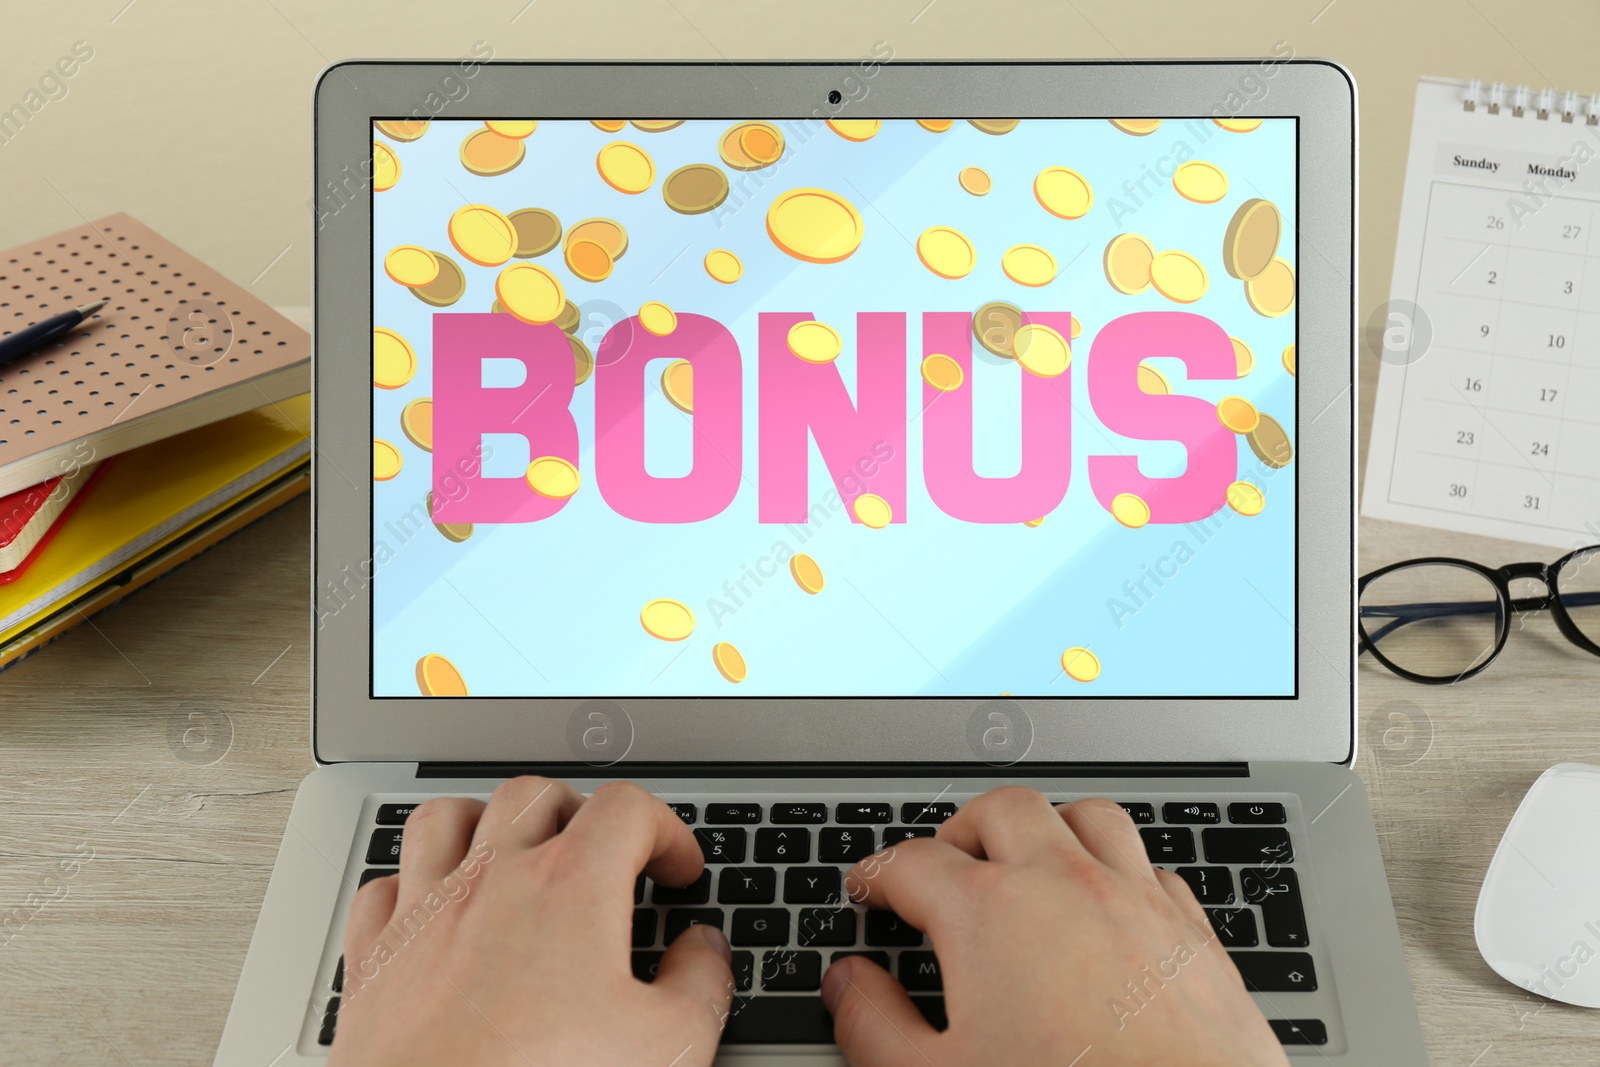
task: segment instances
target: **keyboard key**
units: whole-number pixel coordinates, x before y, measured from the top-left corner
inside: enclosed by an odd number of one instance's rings
[[[887,953],[880,950],[849,950],[832,952],[830,959],[830,965],[837,962],[843,958],[851,956],[859,956],[868,958],[886,971],[890,970],[890,961]]]
[[[721,930],[724,925],[724,914],[721,908],[682,908],[670,910],[666,913],[663,944],[668,946],[691,925],[709,925]]]
[[[819,996],[755,996],[751,997],[736,997],[731,1005],[721,1040],[721,1045],[758,1043],[797,1044],[832,1044],[834,1040],[833,1019]]]
[[[1229,953],[1245,982],[1247,989],[1263,993],[1297,991],[1312,991],[1318,988],[1312,957],[1308,953],[1258,951]]]
[[[851,827],[827,827],[819,831],[818,861],[826,863],[852,863],[871,855],[875,852],[874,834],[871,829]]]
[[[331,1045],[335,1036],[337,1016],[339,1009],[341,998],[336,996],[329,999],[325,1009],[318,1037],[318,1043],[322,1045]]]
[[[770,821],[775,824],[818,824],[827,822],[826,805],[815,803],[779,803],[772,805],[769,813]]]
[[[901,821],[908,824],[937,825],[952,817],[956,813],[957,805],[951,802],[932,802],[928,803],[912,802],[902,804],[900,814]]]
[[[373,832],[365,859],[367,865],[396,864],[401,852],[403,828],[381,828]]]
[[[870,946],[901,946],[916,947],[922,945],[924,940],[922,932],[917,929],[893,912],[882,910],[871,910],[866,913],[865,943]]]
[[[634,904],[637,905],[643,903],[646,878],[641,872],[636,878],[634,888]]]
[[[910,999],[931,1026],[940,1032],[948,1028],[948,1021],[943,996],[914,996]]]
[[[731,968],[734,976],[736,992],[748,992],[752,990],[754,985],[755,965],[753,952],[747,951],[734,951],[732,955]]]
[[[821,975],[821,956],[819,952],[788,950],[765,953],[761,969],[762,989],[770,991],[814,991],[820,989]]]
[[[1241,802],[1228,804],[1228,818],[1231,823],[1252,824],[1282,824],[1286,822],[1285,807],[1279,803]]]
[[[834,821],[843,824],[886,824],[893,820],[892,806],[887,803],[854,802],[837,804],[835,808]]]
[[[785,872],[784,889],[784,900],[788,903],[838,904],[844,901],[841,885],[841,873],[838,867],[792,867]]]
[[[759,804],[707,804],[705,811],[705,822],[709,824],[724,825],[739,825],[760,823],[762,819],[762,810]]]
[[[1176,802],[1163,804],[1162,815],[1165,822],[1173,824],[1215,824],[1221,822],[1221,815],[1217,804],[1198,802]]]
[[[883,848],[887,848],[898,843],[916,838],[934,837],[938,827],[931,825],[915,825],[913,826],[899,826],[889,827],[884,830]]]
[[[746,852],[747,831],[739,828],[719,828],[717,829],[698,829],[693,832],[699,844],[706,863],[743,863]]]
[[[1220,943],[1225,947],[1256,947],[1259,942],[1254,914],[1249,908],[1206,908],[1207,918]]]
[[[634,951],[631,956],[631,964],[633,976],[637,979],[649,983],[655,979],[663,953],[659,951]]]
[[[692,825],[697,821],[698,813],[697,805],[690,803],[669,803],[668,807],[686,824]]]
[[[379,805],[376,822],[381,826],[394,826],[403,825],[410,815],[419,805],[418,803],[393,803]]]
[[[649,948],[654,945],[657,922],[657,913],[654,909],[646,908],[638,908],[633,911],[632,924],[632,948]]]
[[[692,904],[706,904],[710,897],[711,870],[704,870],[699,878],[688,886],[678,888],[655,885],[652,892],[652,898],[655,904],[675,905]]]
[[[899,956],[899,976],[901,983],[908,992],[942,992],[942,975],[935,954],[930,951],[904,951]]]
[[[1210,866],[1206,867],[1179,867],[1175,872],[1187,882],[1197,901],[1203,905],[1219,905],[1234,903],[1234,892],[1231,872],[1227,867]]]
[[[345,963],[344,957],[341,955],[337,963],[335,973],[332,980],[331,987],[332,991],[336,993],[342,993],[342,988],[344,975]]]
[[[1250,864],[1287,863],[1293,862],[1293,850],[1287,830],[1278,828],[1205,829],[1202,833],[1207,862],[1215,863]]]
[[[800,911],[797,923],[797,943],[806,947],[821,946],[853,946],[856,940],[857,912],[848,908],[805,908]]]
[[[1185,828],[1155,827],[1140,827],[1139,832],[1144,842],[1148,858],[1152,864],[1179,863],[1194,863],[1196,858],[1193,832]]]
[[[1270,1018],[1269,1024],[1282,1045],[1327,1045],[1327,1033],[1325,1025],[1321,1020],[1312,1019],[1283,1020]]]
[[[776,897],[776,873],[772,868],[739,866],[724,868],[720,874],[718,886],[718,902],[724,904],[751,904],[772,903]]]
[[[785,863],[806,863],[810,861],[811,831],[805,828],[789,827],[767,827],[756,830],[754,858],[755,862],[768,864]]]
[[[732,945],[781,947],[788,943],[790,912],[784,908],[741,908],[734,911],[730,939]]]
[[[1153,805],[1148,803],[1130,802],[1118,802],[1123,809],[1137,825],[1149,825],[1155,823],[1155,814]]]
[[[379,868],[369,868],[363,871],[359,878],[358,889],[374,879],[398,874],[398,867],[381,867]]]
[[[1261,905],[1266,942],[1273,947],[1302,948],[1310,942],[1296,873],[1291,869],[1265,869],[1245,868],[1240,871],[1241,889],[1247,902]]]

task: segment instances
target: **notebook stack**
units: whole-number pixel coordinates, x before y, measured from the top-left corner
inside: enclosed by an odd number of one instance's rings
[[[0,669],[309,488],[309,335],[265,304],[127,215],[118,214],[0,253],[0,337],[104,297],[110,302],[69,334],[0,368]]]

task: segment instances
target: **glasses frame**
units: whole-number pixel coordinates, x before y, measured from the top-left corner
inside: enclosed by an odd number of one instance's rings
[[[1418,683],[1439,685],[1456,683],[1472,677],[1483,671],[1499,656],[1509,636],[1513,613],[1542,610],[1550,610],[1559,631],[1572,643],[1596,656],[1600,656],[1600,644],[1583,634],[1571,617],[1560,598],[1557,582],[1561,570],[1575,558],[1593,553],[1600,554],[1600,545],[1590,545],[1575,549],[1552,563],[1524,562],[1493,568],[1471,561],[1452,557],[1420,557],[1391,564],[1361,576],[1357,585],[1357,630],[1361,652],[1370,652],[1380,663],[1399,676]],[[1456,566],[1482,575],[1496,590],[1499,611],[1496,640],[1492,651],[1483,661],[1454,676],[1422,675],[1399,666],[1381,652],[1374,641],[1368,637],[1362,618],[1360,600],[1367,586],[1377,579],[1400,569],[1429,564]],[[1542,594],[1512,598],[1510,582],[1521,579],[1536,579],[1546,587]],[[1599,604],[1600,594],[1591,594]],[[1441,611],[1435,614],[1456,613]]]

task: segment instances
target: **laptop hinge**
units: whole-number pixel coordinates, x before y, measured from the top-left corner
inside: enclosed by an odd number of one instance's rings
[[[553,778],[590,777],[638,778],[705,777],[736,778],[778,777],[782,778],[869,777],[893,778],[960,777],[986,778],[1007,777],[1118,778],[1249,777],[1248,763],[1025,763],[1002,766],[974,763],[831,763],[729,762],[707,763],[675,762],[632,762],[604,767],[581,762],[528,763],[457,762],[423,762],[418,765],[417,778],[509,778],[521,775],[540,775]]]

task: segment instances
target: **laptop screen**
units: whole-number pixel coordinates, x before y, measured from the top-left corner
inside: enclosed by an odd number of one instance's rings
[[[377,121],[372,170],[372,562],[323,582],[321,606],[370,595],[372,697],[1288,697],[1296,694],[1296,121],[1174,118],[981,120]]]

